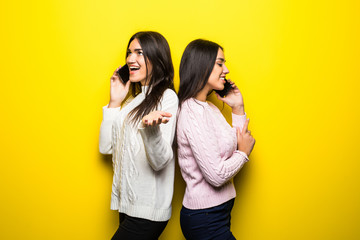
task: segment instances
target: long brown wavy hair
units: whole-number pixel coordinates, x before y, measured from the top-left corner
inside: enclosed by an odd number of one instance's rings
[[[129,117],[134,125],[145,116],[157,108],[160,101],[165,90],[169,88],[174,90],[173,80],[174,72],[170,50],[168,43],[164,37],[159,33],[151,31],[142,31],[134,34],[130,39],[127,48],[134,39],[138,40],[141,46],[146,65],[146,79],[151,76],[147,83],[148,87],[145,93],[145,99],[135,108],[129,113]],[[135,83],[131,83],[131,93],[133,97],[137,96],[142,91],[140,81]],[[148,63],[151,63],[152,67],[152,72],[148,73]],[[128,54],[127,52],[126,57],[127,59]]]

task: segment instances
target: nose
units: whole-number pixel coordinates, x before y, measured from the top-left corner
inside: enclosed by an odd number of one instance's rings
[[[225,64],[223,64],[223,72],[224,74],[228,74],[229,72],[229,71]]]
[[[133,54],[129,53],[127,57],[127,61],[128,65],[130,63],[135,63],[136,62],[136,58],[135,54]]]

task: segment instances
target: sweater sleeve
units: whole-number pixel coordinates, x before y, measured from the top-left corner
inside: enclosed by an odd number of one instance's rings
[[[174,136],[176,123],[176,117],[178,106],[178,99],[176,94],[171,90],[166,90],[161,101],[159,110],[171,113],[172,115],[168,123],[155,126],[151,126],[143,128],[139,127],[139,130],[144,143],[148,161],[151,167],[156,171],[158,171],[165,167],[173,158],[173,153],[172,144]]]
[[[247,162],[247,158],[239,151],[234,151],[232,155],[227,159],[221,159],[219,143],[222,140],[216,138],[214,129],[219,126],[214,126],[214,121],[211,120],[214,118],[214,112],[211,113],[195,111],[187,109],[182,121],[183,127],[191,149],[195,159],[201,171],[203,176],[208,183],[216,187],[220,187],[221,186],[235,176],[242,167]]]
[[[111,154],[112,152],[112,126],[113,122],[117,115],[120,111],[120,107],[116,108],[108,108],[108,106],[104,106],[103,109],[103,121],[102,121],[100,129],[99,146],[100,153],[105,154]]]
[[[245,115],[239,115],[232,113],[232,124],[234,128],[239,127],[241,131],[242,130],[246,120],[246,112]]]

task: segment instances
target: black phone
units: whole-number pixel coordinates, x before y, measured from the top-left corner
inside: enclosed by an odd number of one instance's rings
[[[126,64],[120,68],[117,72],[120,77],[120,78],[125,85],[126,83],[129,79],[129,69],[127,64]]]
[[[232,85],[230,83],[226,78],[225,80],[224,89],[222,90],[216,90],[214,91],[220,95],[220,97],[222,97],[226,96],[231,89],[232,89]]]

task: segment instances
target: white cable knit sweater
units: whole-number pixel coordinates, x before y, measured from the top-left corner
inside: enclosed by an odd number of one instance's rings
[[[132,99],[128,100],[126,104],[121,108],[113,108],[103,107],[103,119],[100,130],[100,140],[99,142],[100,152],[104,154],[112,154],[114,171],[111,200],[111,209],[121,212],[134,217],[148,219],[154,221],[166,221],[170,219],[171,213],[171,203],[173,194],[174,176],[174,157],[172,149],[172,144],[175,132],[176,116],[178,105],[178,99],[176,93],[168,88],[165,92],[157,109],[173,114],[168,123],[153,127],[141,128],[140,122],[136,127],[130,124],[127,117],[130,111],[140,104],[144,99],[147,86],[142,86],[142,92]]]

